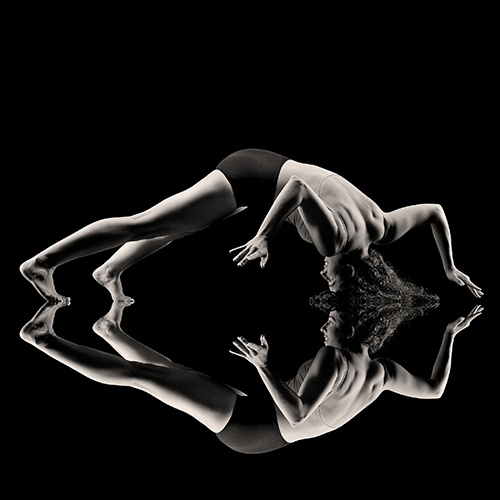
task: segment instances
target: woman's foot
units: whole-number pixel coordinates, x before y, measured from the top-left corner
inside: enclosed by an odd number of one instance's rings
[[[110,310],[106,315],[101,318],[93,325],[93,329],[96,334],[103,338],[106,338],[112,336],[117,333],[121,333],[121,322],[123,313],[123,309],[131,304],[123,302],[114,302]]]
[[[21,329],[20,336],[22,339],[31,344],[41,346],[47,343],[47,341],[51,336],[55,336],[53,329],[53,325],[56,311],[60,308],[69,305],[67,302],[60,302],[50,303],[48,302],[43,305],[32,319]]]
[[[110,271],[109,268],[100,267],[93,272],[93,276],[96,281],[101,285],[107,289],[110,293],[114,302],[123,303],[127,306],[132,304],[136,301],[130,297],[124,295],[120,278],[120,274],[117,275]]]
[[[60,295],[56,292],[53,277],[54,268],[50,268],[44,265],[43,259],[35,257],[23,263],[20,267],[20,272],[35,288],[42,297],[49,303],[56,303],[61,302],[65,305],[69,305],[70,301],[69,297],[65,297]]]

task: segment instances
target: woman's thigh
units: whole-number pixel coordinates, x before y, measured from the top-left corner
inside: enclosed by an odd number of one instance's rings
[[[166,404],[190,415],[199,421],[215,433],[220,432],[226,425],[230,419],[237,398],[236,393],[226,386],[197,371],[183,369],[179,370],[158,366],[136,363],[137,374],[134,378],[133,386],[155,397]]]
[[[233,192],[229,182],[222,172],[215,170],[192,187],[168,198],[146,211],[132,217],[135,228],[136,236],[134,240],[188,232],[194,232],[205,228],[231,214],[237,207]]]

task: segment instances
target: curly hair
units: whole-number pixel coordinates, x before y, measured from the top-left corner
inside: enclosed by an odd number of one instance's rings
[[[378,251],[370,249],[368,258],[362,258],[348,254],[344,255],[340,273],[337,279],[340,286],[338,292],[325,291],[311,298],[309,304],[326,312],[338,310],[341,320],[338,325],[339,331],[339,338],[346,349],[357,350],[363,344],[368,345],[370,356],[380,350],[394,335],[401,325],[405,324],[439,306],[439,297],[429,293],[423,288],[400,276],[392,265],[387,262]]]

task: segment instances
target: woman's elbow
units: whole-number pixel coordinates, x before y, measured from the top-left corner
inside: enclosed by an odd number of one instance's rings
[[[426,399],[439,399],[443,396],[446,386],[446,384],[442,384],[434,382],[430,382],[430,386],[426,392]]]
[[[292,175],[289,180],[287,184],[292,188],[297,189],[295,190],[301,191],[305,188],[306,184],[304,180],[298,176],[296,175]]]
[[[434,204],[432,205],[433,211],[431,219],[431,222],[436,222],[437,220],[441,220],[445,217],[445,213],[443,207],[439,204]]]
[[[289,413],[286,417],[290,425],[290,426],[294,428],[299,426],[306,420],[308,416],[306,410],[301,408],[302,409],[298,409],[292,413]]]
[[[290,176],[289,182],[292,183],[303,184],[304,182],[302,178],[294,174]]]
[[[304,422],[305,418],[300,416],[295,417],[295,416],[290,419],[288,419],[289,423],[292,428],[295,428],[299,426]]]
[[[445,386],[441,387],[437,387],[435,388],[431,397],[431,399],[440,399],[443,395],[445,391]]]

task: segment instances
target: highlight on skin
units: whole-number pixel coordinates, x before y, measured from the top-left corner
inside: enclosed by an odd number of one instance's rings
[[[327,290],[310,298],[310,305],[326,312],[337,310],[342,320],[338,323],[340,338],[345,348],[356,350],[363,344],[368,344],[370,356],[379,351],[395,334],[401,326],[439,306],[439,297],[428,292],[422,287],[399,275],[395,268],[376,250],[370,249],[367,259],[347,254],[343,259],[336,278],[339,286],[335,292]]]

